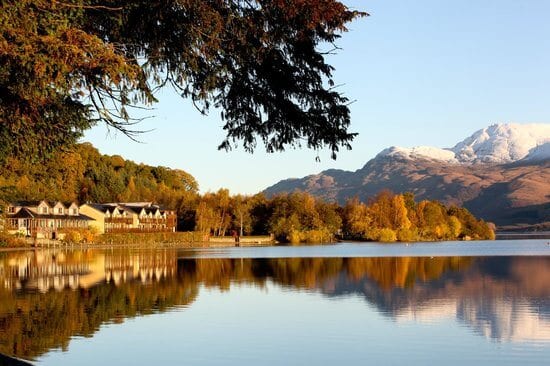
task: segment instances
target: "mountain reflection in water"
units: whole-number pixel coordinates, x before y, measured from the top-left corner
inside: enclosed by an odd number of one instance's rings
[[[198,296],[201,287],[214,287],[229,291],[234,283],[264,287],[267,281],[295,291],[315,291],[333,298],[353,295],[362,297],[382,314],[398,322],[408,321],[431,322],[443,319],[456,319],[480,334],[495,340],[507,342],[525,341],[550,342],[550,257],[451,257],[345,258],[229,259],[204,259],[178,258],[176,250],[119,249],[115,250],[53,250],[0,253],[0,353],[32,359],[54,348],[66,349],[72,336],[91,337],[103,323],[121,322],[126,318],[190,306]]]

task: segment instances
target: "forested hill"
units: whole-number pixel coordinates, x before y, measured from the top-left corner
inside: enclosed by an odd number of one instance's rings
[[[31,163],[11,157],[0,165],[0,198],[4,200],[37,200],[41,199],[85,202],[154,201],[176,210],[190,195],[195,195],[198,190],[198,184],[194,177],[185,171],[160,166],[156,167],[136,163],[117,155],[111,156],[102,154],[88,142],[76,145],[71,151],[57,153],[52,159],[39,163]]]

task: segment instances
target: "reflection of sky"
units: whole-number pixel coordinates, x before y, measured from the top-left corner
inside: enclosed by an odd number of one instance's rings
[[[264,289],[246,285],[233,285],[229,291],[201,287],[200,295],[192,307],[182,310],[126,320],[123,324],[103,326],[92,340],[79,338],[72,341],[67,352],[52,352],[39,360],[39,365],[95,365],[102,364],[135,365],[147,364],[230,365],[242,364],[255,365],[322,365],[327,364],[424,365],[429,363],[451,365],[478,364],[544,364],[550,357],[550,347],[529,343],[515,344],[481,341],[480,337],[450,318],[428,323],[414,322],[397,323],[366,304],[359,296],[329,298],[317,293],[284,290],[269,281]]]

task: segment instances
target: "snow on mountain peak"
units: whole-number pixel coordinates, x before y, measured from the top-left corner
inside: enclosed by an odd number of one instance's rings
[[[472,164],[483,163],[500,164],[509,163],[521,160],[530,161],[550,159],[550,124],[521,124],[512,123],[508,124],[495,124],[476,132],[452,148],[441,148],[426,146],[421,146],[409,148],[393,146],[380,152],[376,157],[399,157],[407,159],[427,159],[443,161],[449,163],[461,163]]]
[[[522,160],[526,161],[541,161],[550,158],[550,141],[543,144],[538,145],[534,148],[530,150],[528,155]]]
[[[538,151],[537,147],[550,142],[550,124],[511,124],[496,124],[480,130],[456,145],[451,150],[456,154],[456,158],[461,162],[468,163],[508,163],[521,160],[528,157],[531,151],[537,151],[535,155],[537,159],[550,158],[547,149]]]
[[[379,157],[383,156],[396,157],[400,157],[408,159],[415,159],[420,158],[444,161],[451,163],[457,163],[454,152],[447,149],[443,149],[435,147],[425,146],[419,146],[411,148],[407,148],[395,146],[389,148],[384,150],[378,154]]]

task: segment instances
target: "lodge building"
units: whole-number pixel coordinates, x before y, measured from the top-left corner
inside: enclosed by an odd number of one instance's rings
[[[45,238],[58,239],[62,229],[88,228],[90,223],[93,219],[88,216],[81,214],[78,205],[74,202],[51,202],[43,200],[41,201],[22,201],[10,203],[7,208],[6,217],[7,230],[11,233],[38,238]]]
[[[121,232],[176,232],[177,218],[175,211],[164,209],[150,202],[107,203],[97,204],[89,203],[79,206],[74,202],[51,202],[43,200],[41,201],[21,201],[8,204],[6,214],[6,224],[8,232],[34,238],[41,238],[58,239],[65,229],[82,229],[95,228],[98,233]]]
[[[127,202],[125,203],[110,203],[96,204],[90,203],[80,206],[80,211],[95,220],[89,224],[95,227],[100,233],[119,232],[176,232],[177,218],[175,211],[165,209],[151,202]]]

